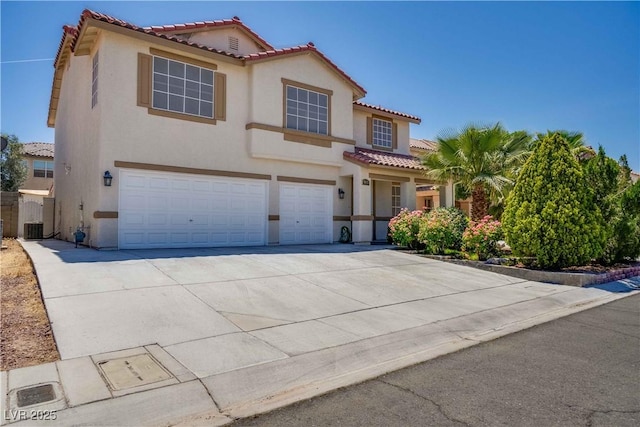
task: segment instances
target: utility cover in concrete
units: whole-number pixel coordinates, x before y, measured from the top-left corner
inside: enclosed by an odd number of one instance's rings
[[[45,384],[26,388],[17,391],[17,407],[24,407],[48,402],[56,399],[56,394],[52,384]]]
[[[170,379],[173,376],[148,354],[137,355],[114,359],[99,362],[98,367],[113,391],[122,390]]]

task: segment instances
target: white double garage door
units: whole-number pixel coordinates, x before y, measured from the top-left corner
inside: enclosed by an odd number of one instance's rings
[[[120,249],[249,246],[267,245],[268,238],[269,181],[261,180],[126,169],[121,169],[119,179],[119,202],[118,235]],[[332,187],[325,185],[279,182],[279,244],[292,244],[332,243]]]

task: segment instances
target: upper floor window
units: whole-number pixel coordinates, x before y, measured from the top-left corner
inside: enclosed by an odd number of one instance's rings
[[[373,145],[386,148],[392,148],[392,123],[393,122],[376,118],[373,118]]]
[[[286,85],[286,128],[324,135],[328,135],[329,131],[329,94],[290,85]]]
[[[213,119],[214,115],[214,74],[212,70],[181,62],[160,57],[153,56],[153,84],[152,106],[156,109]]]
[[[92,69],[92,109],[96,106],[98,102],[98,60],[99,56],[97,50],[93,58]]]
[[[33,176],[38,177],[53,178],[53,169],[54,163],[51,161],[45,161],[33,160]]]

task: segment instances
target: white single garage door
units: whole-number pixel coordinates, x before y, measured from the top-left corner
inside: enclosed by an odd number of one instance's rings
[[[329,243],[333,242],[332,223],[333,218],[332,197],[332,186],[308,184],[281,183],[279,188],[280,196],[279,210],[280,224],[279,240],[281,244],[298,244]]]
[[[267,232],[267,181],[161,172],[122,169],[120,173],[119,223],[119,248],[172,248],[265,245]]]

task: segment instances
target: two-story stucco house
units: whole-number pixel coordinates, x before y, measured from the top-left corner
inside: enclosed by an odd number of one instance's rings
[[[360,102],[366,91],[311,43],[277,50],[237,18],[144,28],[85,9],[77,26],[66,26],[56,59],[48,125],[55,128],[56,228],[64,239],[73,240],[72,233],[81,226],[87,234],[86,244],[100,248],[150,248],[322,243],[337,241],[346,225],[355,243],[386,239],[388,220],[402,207],[415,208],[417,185],[429,184],[417,159],[410,152],[409,124],[420,123],[419,117]],[[440,186],[440,204],[452,204],[450,184]],[[103,175],[113,176],[109,186]]]

